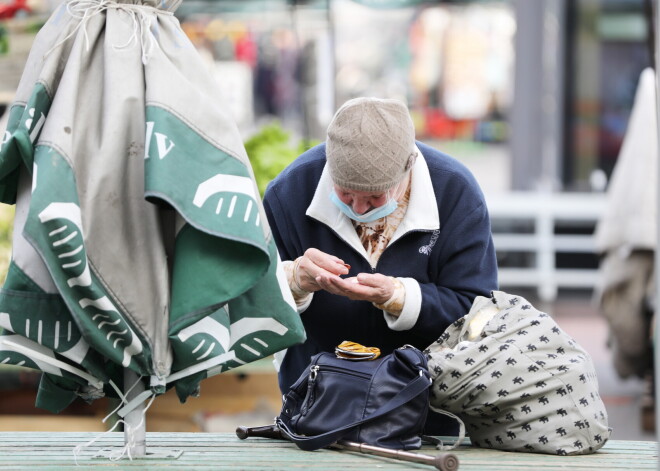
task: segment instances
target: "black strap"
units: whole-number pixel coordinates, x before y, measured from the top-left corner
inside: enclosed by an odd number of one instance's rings
[[[385,415],[415,398],[425,390],[430,387],[430,379],[420,371],[421,374],[410,382],[395,396],[368,416],[362,419],[336,429],[314,436],[302,436],[297,434],[290,430],[286,424],[278,417],[275,422],[281,432],[297,445],[301,449],[307,451],[313,451],[327,446],[337,441],[351,429],[369,421],[373,420]]]

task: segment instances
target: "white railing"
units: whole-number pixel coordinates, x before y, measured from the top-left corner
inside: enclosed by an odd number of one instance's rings
[[[513,192],[504,194],[491,195],[486,198],[494,228],[493,238],[498,255],[508,252],[525,252],[533,254],[533,262],[528,266],[512,267],[506,266],[500,267],[499,274],[500,288],[515,287],[535,287],[541,300],[550,301],[555,300],[559,288],[592,288],[597,284],[598,270],[593,268],[557,268],[556,263],[556,253],[596,253],[593,237],[593,229],[605,210],[606,198],[604,194],[586,193],[550,193]],[[556,227],[588,227],[587,233],[563,234],[556,234]],[[528,225],[530,229],[523,233],[516,231],[515,226],[521,223]]]

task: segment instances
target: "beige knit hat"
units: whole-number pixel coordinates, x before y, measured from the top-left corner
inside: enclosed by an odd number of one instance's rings
[[[362,97],[350,100],[340,107],[328,127],[326,146],[326,156],[333,182],[343,188],[360,191],[385,191],[397,185],[404,177],[414,162],[416,151],[414,127],[407,108],[403,103],[397,100]]]

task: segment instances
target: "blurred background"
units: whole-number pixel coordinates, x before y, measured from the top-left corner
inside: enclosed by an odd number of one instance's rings
[[[409,104],[418,139],[459,159],[471,169],[483,189],[490,210],[499,265],[501,290],[520,294],[549,314],[592,355],[616,439],[655,440],[652,377],[651,323],[654,297],[652,268],[628,267],[629,279],[610,284],[604,261],[610,251],[653,261],[654,248],[631,241],[622,249],[600,242],[597,233],[623,192],[630,207],[641,206],[625,188],[657,188],[657,142],[637,144],[652,155],[647,160],[635,153],[624,159],[622,151],[639,91],[640,74],[654,64],[654,0],[417,1],[406,0],[184,0],[176,12],[183,29],[209,67],[242,134],[261,190],[300,152],[325,139],[325,129],[338,106],[357,95],[398,98]],[[233,431],[236,426],[269,424],[279,411],[280,398],[273,366],[267,362],[251,364],[202,382],[201,396],[182,405],[169,393],[155,401],[148,413],[148,431]],[[0,430],[107,430],[101,420],[114,406],[112,400],[100,400],[90,405],[78,401],[57,417],[33,407],[39,375],[20,368],[0,365]],[[0,117],[9,109],[34,37],[59,0],[0,0]],[[4,276],[10,255],[13,207],[0,207],[0,281]],[[652,134],[655,122],[643,121]],[[637,168],[626,172],[623,165]]]

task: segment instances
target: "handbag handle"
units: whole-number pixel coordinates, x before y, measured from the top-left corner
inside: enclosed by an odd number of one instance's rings
[[[305,436],[299,435],[289,429],[287,425],[277,416],[276,424],[288,439],[292,441],[301,449],[305,451],[313,451],[328,446],[341,438],[349,430],[362,424],[385,415],[416,397],[431,386],[431,381],[429,377],[423,374],[423,370],[420,370],[420,375],[411,381],[400,391],[386,403],[381,406],[367,417],[346,425],[315,436]]]

